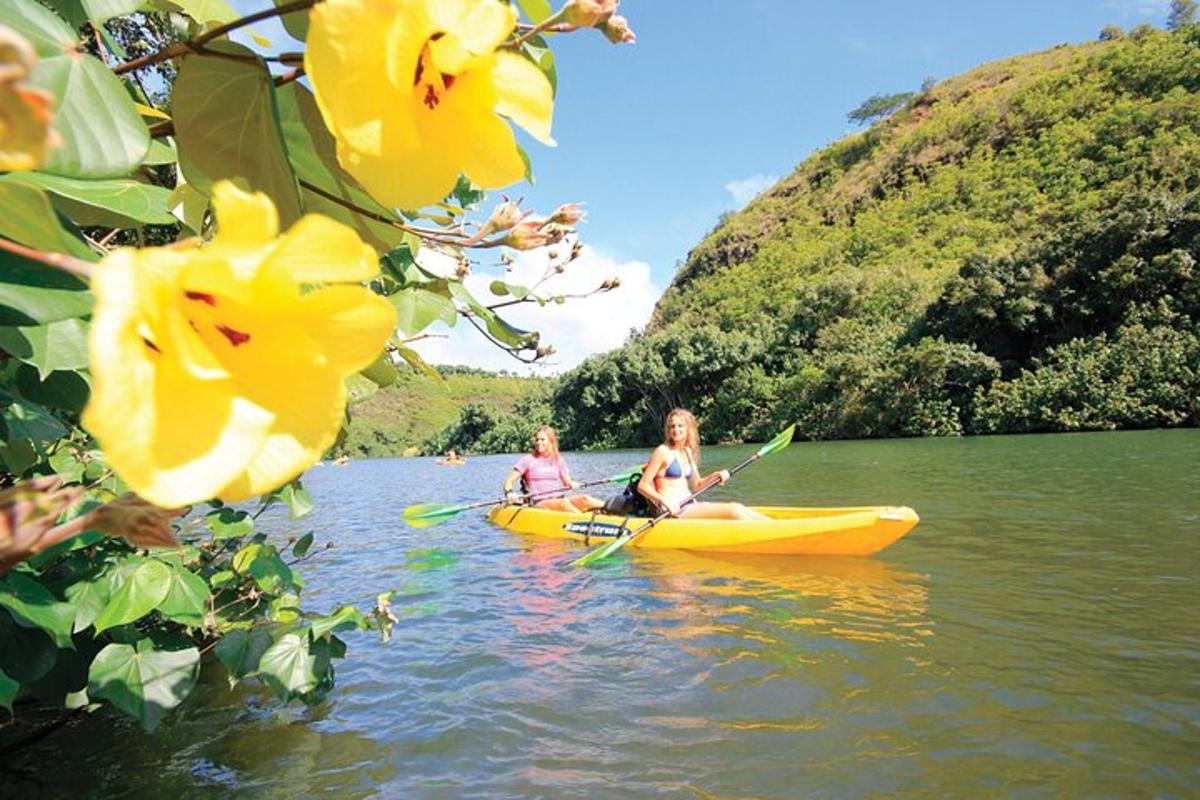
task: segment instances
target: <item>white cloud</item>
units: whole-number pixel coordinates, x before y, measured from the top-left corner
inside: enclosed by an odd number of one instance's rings
[[[741,208],[747,204],[763,191],[771,187],[780,179],[776,175],[766,175],[759,173],[740,180],[734,180],[724,185],[731,195],[737,207]]]
[[[448,334],[448,338],[429,338],[411,344],[430,363],[460,364],[493,370],[505,369],[522,373],[551,374],[571,369],[589,355],[610,350],[622,345],[631,329],[644,327],[662,290],[652,282],[649,264],[639,261],[619,262],[585,245],[579,258],[567,265],[566,271],[544,282],[537,292],[543,296],[587,293],[612,276],[621,280],[619,288],[582,299],[569,299],[561,305],[550,303],[542,307],[533,302],[515,305],[498,311],[507,322],[521,329],[540,331],[542,344],[554,346],[556,353],[535,366],[525,366],[488,341],[463,318],[450,330],[439,322],[429,328],[429,333]],[[505,300],[490,293],[489,283],[498,277],[512,284],[534,286],[544,273],[549,258],[544,250],[517,254],[515,262],[506,274],[500,269],[474,271],[464,282],[475,298],[486,305]],[[454,269],[452,260],[423,249],[421,261],[427,268],[445,275]]]

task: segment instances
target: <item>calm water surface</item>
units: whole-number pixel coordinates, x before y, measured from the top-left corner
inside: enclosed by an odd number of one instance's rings
[[[394,587],[402,620],[390,645],[354,633],[332,698],[318,708],[283,707],[247,688],[228,691],[219,666],[206,671],[197,698],[152,736],[115,715],[100,715],[52,736],[0,775],[0,792],[23,797],[608,797],[751,798],[926,796],[1075,797],[1200,796],[1200,546],[1200,431],[799,444],[742,473],[722,492],[750,502],[792,505],[908,504],[924,518],[908,537],[873,559],[726,557],[628,550],[593,570],[568,569],[577,546],[499,531],[475,514],[421,532],[404,528],[398,513],[411,502],[473,500],[495,495],[514,457],[479,457],[460,468],[436,467],[431,459],[362,461],[313,469],[305,479],[319,510],[301,521],[265,516],[261,528],[284,535],[311,531],[338,544],[306,570],[308,606],[364,603]],[[610,474],[637,463],[639,452],[572,455],[577,478]],[[734,464],[753,448],[706,448],[706,469]]]

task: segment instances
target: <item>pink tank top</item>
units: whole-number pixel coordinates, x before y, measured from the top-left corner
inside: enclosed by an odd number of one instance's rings
[[[564,488],[564,478],[565,466],[560,458],[554,459],[526,454],[513,466],[525,479],[527,491],[531,494],[539,494]]]

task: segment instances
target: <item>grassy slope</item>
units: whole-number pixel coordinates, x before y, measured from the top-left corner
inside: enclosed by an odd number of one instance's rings
[[[1143,49],[1147,59],[1177,60],[1176,68],[1196,63],[1195,50],[1160,33],[1142,43],[1126,40],[1067,46],[992,63],[939,84],[884,122],[817,153],[743,211],[726,219],[696,247],[659,304],[650,327],[655,331],[682,319],[714,319],[727,328],[763,311],[788,314],[799,288],[851,270],[886,289],[890,283],[916,294],[909,303],[916,311],[932,300],[970,254],[1002,255],[1087,208],[1111,202],[1126,180],[1196,174],[1196,130],[1166,131],[1171,116],[1196,118],[1196,91],[1157,93],[1154,81],[1173,66],[1139,65],[1142,74],[1129,74]],[[1132,169],[1121,175],[1119,163]]]
[[[358,456],[401,455],[409,447],[420,447],[428,439],[458,419],[462,409],[469,404],[484,406],[497,412],[509,412],[518,400],[533,392],[547,380],[480,373],[446,375],[444,384],[420,374],[403,372],[396,383],[379,391],[375,396],[352,407],[352,418],[342,451]]]

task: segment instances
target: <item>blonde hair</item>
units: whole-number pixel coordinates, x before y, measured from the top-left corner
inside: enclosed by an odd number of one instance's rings
[[[686,433],[683,448],[697,470],[700,465],[700,449],[697,420],[688,410],[680,408],[676,408],[669,412],[665,419],[663,444],[669,447],[673,447],[670,434],[670,427],[673,419],[677,418],[682,420],[685,425]]]
[[[554,428],[544,424],[535,431],[535,438],[538,433],[545,433],[547,437],[549,445],[549,450],[547,457],[553,460],[559,460],[559,446],[556,432]],[[530,453],[536,456],[536,449]]]

